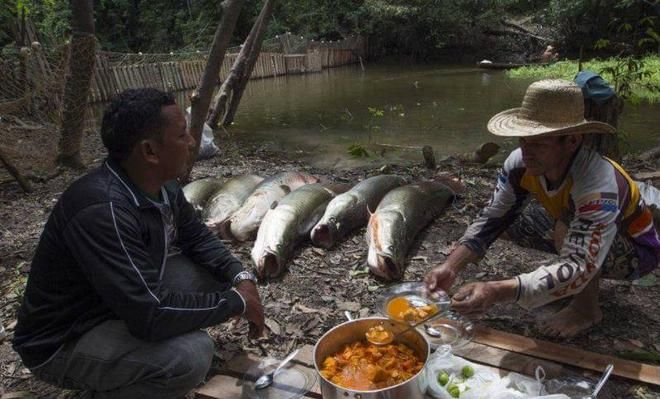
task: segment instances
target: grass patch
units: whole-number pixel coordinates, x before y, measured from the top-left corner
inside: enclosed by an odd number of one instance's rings
[[[507,76],[511,78],[530,79],[538,80],[548,78],[559,78],[569,80],[573,80],[578,71],[578,62],[567,60],[557,62],[547,66],[535,65],[512,69],[507,71]],[[632,85],[632,98],[649,103],[656,103],[660,102],[660,91],[650,89],[646,86],[653,85],[660,88],[660,55],[653,55],[642,58],[644,72],[648,72],[649,76],[645,76],[640,80]],[[610,58],[605,60],[594,59],[583,63],[583,70],[591,70],[600,74],[607,81],[612,85],[613,79],[611,75],[603,72],[604,69],[615,67],[620,60],[616,58]]]

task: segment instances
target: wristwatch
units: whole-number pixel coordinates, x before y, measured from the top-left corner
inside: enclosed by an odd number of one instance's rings
[[[251,272],[247,271],[242,271],[235,276],[232,283],[233,286],[236,286],[241,282],[245,280],[249,280],[256,284],[257,283],[257,279],[256,278]]]

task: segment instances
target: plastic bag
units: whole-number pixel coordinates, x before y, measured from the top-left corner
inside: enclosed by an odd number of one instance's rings
[[[214,140],[214,136],[213,131],[210,126],[206,123],[204,123],[203,128],[199,150],[198,154],[197,159],[204,159],[211,158],[219,152],[219,148],[215,145]],[[190,126],[191,106],[186,109],[186,121]]]
[[[452,354],[450,346],[442,345],[431,358],[427,367],[428,393],[436,399],[452,399],[457,397],[463,399],[571,399],[565,395],[547,395],[542,383],[543,373],[538,373],[535,379],[515,373],[510,373],[504,377],[490,368],[473,363]],[[473,375],[466,378],[462,370],[467,367],[474,371]],[[443,372],[447,374],[443,385],[438,380],[438,376]]]

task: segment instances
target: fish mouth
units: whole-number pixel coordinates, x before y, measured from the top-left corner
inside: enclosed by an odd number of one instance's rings
[[[334,230],[327,224],[322,224],[315,226],[311,233],[310,237],[313,244],[327,249],[331,248],[334,244]]]
[[[267,279],[272,278],[278,277],[281,273],[280,257],[276,254],[270,251],[266,250],[264,255],[260,259],[257,265],[257,277],[262,281]]]
[[[218,235],[224,239],[229,240],[233,240],[237,239],[233,236],[231,229],[231,221],[232,220],[229,219],[222,221],[214,225],[212,230],[216,232],[217,232]]]
[[[403,277],[402,268],[400,268],[391,255],[386,254],[382,253],[377,253],[375,257],[369,264],[371,270],[376,276],[381,278],[387,281],[399,280]]]

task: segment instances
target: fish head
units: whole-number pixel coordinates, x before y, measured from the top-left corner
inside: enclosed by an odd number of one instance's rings
[[[301,171],[300,176],[303,183],[304,184],[311,184],[318,183],[322,180],[318,177]]]
[[[336,237],[338,230],[338,224],[333,216],[326,220],[322,221],[315,225],[310,234],[311,241],[316,245],[320,246],[327,249],[332,247],[335,243]]]
[[[367,262],[369,267],[373,274],[387,281],[402,279],[404,268],[405,246],[401,229],[404,225],[402,215],[396,212],[379,213],[371,214],[367,232],[367,239],[369,243]]]
[[[263,247],[255,244],[252,255],[256,268],[256,273],[259,280],[262,281],[277,277],[282,274],[285,268],[285,256],[283,243],[270,244],[268,247]]]

